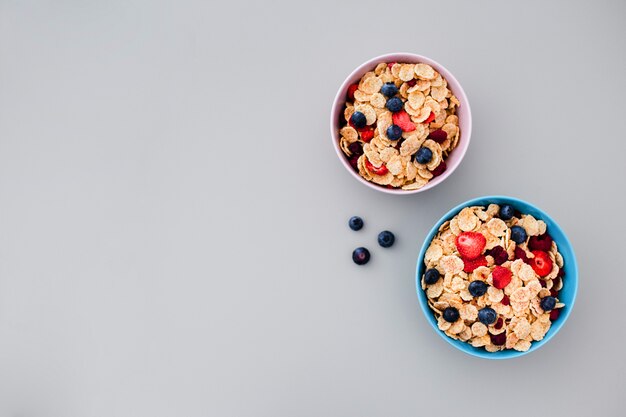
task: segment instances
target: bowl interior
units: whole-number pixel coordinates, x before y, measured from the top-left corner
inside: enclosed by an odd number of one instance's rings
[[[531,204],[515,198],[500,196],[489,196],[474,199],[461,204],[451,210],[442,217],[430,231],[423,245],[418,258],[416,276],[416,288],[419,301],[426,318],[433,328],[442,338],[455,347],[471,355],[491,359],[504,359],[516,357],[529,353],[538,349],[550,340],[561,328],[569,316],[575,301],[578,284],[578,272],[575,255],[571,245],[565,234],[558,224],[544,212]],[[533,342],[530,349],[524,353],[513,350],[505,350],[491,353],[481,348],[473,347],[468,343],[452,339],[438,329],[437,322],[427,303],[427,298],[420,284],[425,267],[423,263],[426,249],[442,224],[460,212],[463,207],[481,205],[485,206],[492,203],[499,204],[509,204],[524,214],[529,214],[536,218],[544,221],[547,225],[547,231],[556,243],[563,258],[565,275],[563,279],[563,287],[559,294],[559,300],[565,304],[557,320],[553,322],[551,327],[542,341]]]
[[[361,65],[349,75],[340,88],[335,98],[331,114],[331,130],[334,147],[344,166],[356,179],[370,187],[388,193],[405,195],[425,191],[444,181],[457,168],[464,156],[468,147],[471,135],[472,126],[471,119],[471,110],[465,93],[458,81],[445,67],[429,58],[415,54],[405,53],[394,53],[376,57]],[[411,191],[391,189],[372,183],[360,177],[358,173],[353,170],[339,146],[339,128],[347,93],[349,86],[357,82],[367,72],[373,70],[379,62],[388,62],[425,63],[430,65],[440,73],[448,82],[448,87],[459,100],[460,104],[457,111],[459,119],[459,126],[461,133],[457,147],[452,151],[446,160],[447,170],[441,175],[433,179],[420,189]]]

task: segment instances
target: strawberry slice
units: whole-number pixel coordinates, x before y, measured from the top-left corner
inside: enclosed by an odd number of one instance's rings
[[[347,93],[347,97],[348,99],[353,101],[355,99],[354,94],[357,89],[358,89],[358,84],[353,84],[349,86]]]
[[[365,162],[365,163],[367,170],[375,174],[380,175],[385,175],[388,171],[388,170],[385,164],[383,164],[379,167],[375,167],[366,157]]]
[[[467,259],[463,259],[464,266],[463,269],[464,272],[469,273],[473,272],[475,269],[481,266],[487,266],[487,261],[485,256],[479,256],[478,258],[471,260]]]
[[[508,269],[504,267],[500,266],[495,266],[494,271],[493,269],[492,274],[493,286],[498,289],[502,289],[506,287],[511,281],[512,277],[512,272]]]
[[[363,128],[358,130],[360,133],[361,140],[366,143],[368,143],[374,136],[374,130],[373,126],[366,126]]]
[[[551,260],[547,252],[537,250],[532,251],[534,258],[530,259],[530,264],[533,269],[540,277],[544,277],[548,275],[552,270],[553,265]]]
[[[401,110],[401,111],[393,113],[392,117],[393,123],[401,128],[403,132],[408,132],[412,131],[416,129],[416,125],[412,122],[408,114],[405,110]]]
[[[434,112],[431,111],[431,112],[428,118],[423,122],[421,123],[426,124],[427,124],[433,121],[435,118],[436,117]]]
[[[456,246],[462,258],[470,260],[477,258],[481,255],[486,245],[486,240],[485,236],[478,232],[462,232],[456,239]]]

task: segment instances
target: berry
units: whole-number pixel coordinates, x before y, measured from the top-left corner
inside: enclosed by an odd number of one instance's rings
[[[388,68],[390,69],[398,62],[391,62],[387,64]]]
[[[388,99],[386,103],[386,107],[389,111],[393,112],[397,112],[403,109],[404,104],[401,99],[397,97],[393,97],[393,98]]]
[[[362,247],[358,247],[360,248],[357,248],[353,251],[352,258],[355,263],[359,265],[363,265],[367,263],[370,259],[370,253],[367,248]]]
[[[355,99],[354,94],[355,92],[358,88],[358,84],[353,84],[349,86],[347,93],[347,98],[352,101]]]
[[[506,306],[510,305],[510,300],[508,296],[506,295],[504,295],[502,301],[501,299],[501,304],[505,305]]]
[[[373,138],[375,133],[374,128],[373,126],[366,126],[357,130],[360,133],[360,137],[363,142],[367,143]]]
[[[505,344],[506,342],[506,332],[503,332],[497,335],[490,334],[491,343],[497,346],[501,346]]]
[[[515,212],[514,208],[510,205],[505,204],[500,207],[499,213],[499,217],[503,220],[509,220],[514,216]]]
[[[494,263],[497,265],[501,265],[508,260],[508,254],[506,250],[501,246],[498,245],[486,252],[486,254],[492,256],[494,259]]]
[[[379,167],[375,167],[366,157],[365,162],[365,163],[367,170],[377,175],[385,175],[388,171],[388,170],[385,164],[383,164]]]
[[[352,230],[357,231],[361,229],[362,228],[364,224],[363,219],[357,216],[354,216],[349,219],[349,226]]]
[[[447,133],[441,129],[437,129],[429,133],[428,138],[429,138],[440,144],[444,142],[447,138]]]
[[[350,119],[350,123],[353,127],[358,129],[362,128],[366,126],[366,118],[365,116],[362,112],[356,111],[351,115]]]
[[[463,232],[456,237],[456,247],[460,254],[462,258],[469,260],[475,259],[481,255],[486,245],[486,240],[485,236],[478,232]]]
[[[492,272],[493,286],[498,289],[502,289],[506,287],[511,281],[512,277],[512,272],[508,269],[504,267],[500,266],[495,266]]]
[[[556,305],[556,298],[555,298],[551,296],[547,296],[547,297],[542,298],[540,304],[541,308],[545,311],[550,311],[554,309]]]
[[[552,246],[552,238],[546,233],[542,234],[544,235],[534,236],[530,237],[528,244],[528,248],[532,251],[533,250],[550,251]]]
[[[398,125],[404,132],[408,132],[412,131],[416,129],[416,125],[412,122],[408,113],[404,110],[402,110],[392,114],[392,121],[394,125]]]
[[[384,248],[388,248],[392,246],[393,245],[395,241],[395,237],[393,233],[389,231],[385,230],[385,231],[380,232],[378,236],[378,242],[380,246]]]
[[[433,268],[426,270],[426,271],[424,275],[424,282],[429,285],[436,283],[440,278],[440,274],[438,270],[434,268]]]
[[[551,311],[549,316],[551,321],[555,321],[559,317],[561,309],[560,308],[558,309],[554,309]]]
[[[489,307],[481,308],[478,312],[478,320],[482,323],[486,325],[489,325],[496,322],[497,318],[497,314],[496,314],[495,310]]]
[[[422,164],[428,164],[432,159],[433,155],[432,151],[428,148],[424,147],[422,147],[416,152],[415,156],[415,160],[419,163]]]
[[[547,252],[536,250],[532,252],[535,257],[530,259],[530,264],[535,272],[541,277],[547,276],[552,270],[553,264],[551,259]]]
[[[452,323],[458,320],[459,318],[459,313],[457,309],[453,307],[447,307],[443,312],[443,316],[444,320],[445,320]]]
[[[442,173],[446,171],[447,167],[446,163],[442,160],[438,166],[432,171],[430,172],[433,174],[433,178],[438,176],[442,174]]]
[[[487,292],[488,286],[485,282],[479,280],[475,280],[470,283],[468,287],[468,290],[472,296],[477,297],[484,295]]]
[[[423,122],[421,123],[426,124],[427,124],[433,121],[435,118],[436,117],[434,112],[431,112],[428,118]]]
[[[525,229],[520,226],[515,226],[511,227],[511,239],[517,243],[518,244],[524,243],[525,242],[527,238],[527,234],[525,230]]]
[[[472,260],[464,259],[463,258],[464,265],[463,270],[467,273],[471,273],[477,268],[481,266],[487,266],[487,261],[485,256],[480,256],[477,258]]]
[[[502,317],[498,318],[494,326],[495,329],[497,330],[501,329],[504,323]]]
[[[391,140],[397,140],[401,138],[402,134],[402,130],[399,126],[395,125],[391,125],[386,129],[387,137]]]
[[[359,155],[355,155],[349,158],[349,163],[354,170],[358,172],[358,163]]]
[[[393,97],[394,96],[398,93],[398,89],[394,83],[392,82],[387,82],[382,86],[381,90],[380,90],[383,95],[389,98]]]
[[[351,143],[348,147],[349,151],[354,155],[358,155],[359,156],[363,154],[363,151],[362,146],[358,141]]]
[[[529,259],[526,254],[526,253],[522,248],[518,247],[517,246],[514,250],[514,255],[515,259],[522,259],[525,263],[529,263]]]
[[[413,79],[411,80],[410,80],[406,82],[409,87],[413,87],[417,83],[417,79]]]

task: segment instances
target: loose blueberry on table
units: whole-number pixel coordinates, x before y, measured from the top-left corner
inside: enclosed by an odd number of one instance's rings
[[[395,236],[392,232],[388,231],[383,231],[379,233],[378,238],[378,242],[380,246],[384,248],[388,248],[392,246],[394,244],[395,240]]]
[[[352,230],[356,231],[360,230],[364,226],[364,222],[362,218],[357,216],[354,216],[349,219],[349,226]]]
[[[352,258],[354,262],[358,265],[363,265],[368,263],[370,259],[370,253],[368,249],[363,247],[358,247],[353,251]]]

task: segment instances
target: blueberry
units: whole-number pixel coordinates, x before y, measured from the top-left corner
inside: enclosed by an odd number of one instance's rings
[[[360,248],[357,248],[353,251],[352,258],[355,263],[359,265],[363,265],[367,263],[370,259],[370,253],[367,248],[362,247],[358,247]]]
[[[415,155],[415,159],[418,163],[422,164],[426,164],[430,162],[431,161],[433,156],[432,152],[429,148],[423,147],[421,147],[417,152]]]
[[[393,97],[393,98],[388,99],[386,103],[386,107],[389,111],[393,112],[397,112],[401,110],[402,110],[404,104],[403,103],[401,99],[397,97]]]
[[[485,282],[479,280],[475,280],[470,283],[468,287],[468,290],[472,296],[477,297],[484,295],[487,292],[488,286]]]
[[[527,234],[525,230],[525,229],[520,226],[514,226],[512,227],[511,228],[511,234],[510,238],[515,242],[518,244],[524,243],[525,242],[527,238]]]
[[[426,271],[424,275],[424,282],[429,285],[436,283],[440,278],[440,274],[438,270],[434,268],[433,268],[426,270]]]
[[[540,304],[541,308],[545,311],[550,311],[554,309],[556,305],[556,298],[555,298],[551,296],[547,296],[547,297],[542,298]]]
[[[515,212],[514,208],[510,205],[505,204],[500,207],[499,213],[499,217],[503,220],[509,220],[514,216]]]
[[[360,230],[363,226],[364,224],[363,219],[357,216],[354,216],[349,219],[349,226],[352,230],[356,231]]]
[[[459,313],[457,309],[453,307],[447,307],[443,312],[443,317],[445,321],[453,323],[453,322],[457,321],[459,317]]]
[[[365,115],[361,112],[357,111],[355,111],[350,118],[350,123],[356,128],[362,128],[366,126],[366,119]]]
[[[390,98],[394,96],[398,93],[398,89],[394,83],[392,82],[387,82],[382,86],[381,91],[382,94],[387,97]]]
[[[379,233],[378,238],[378,242],[380,246],[386,248],[390,247],[394,244],[395,240],[395,237],[393,233],[389,231],[383,231]]]
[[[478,320],[482,323],[486,325],[489,325],[496,322],[497,318],[497,314],[496,314],[495,310],[489,307],[481,308],[478,312]]]
[[[386,134],[387,132],[387,137],[391,140],[396,140],[400,139],[402,134],[402,130],[399,126],[395,125],[392,125],[387,128]]]

